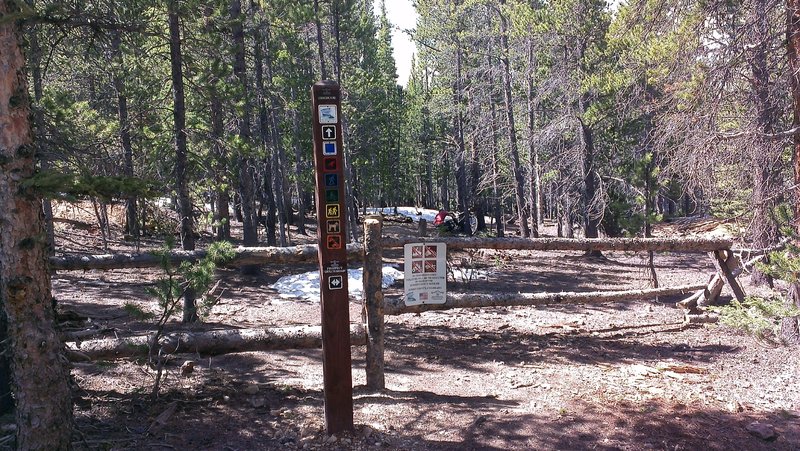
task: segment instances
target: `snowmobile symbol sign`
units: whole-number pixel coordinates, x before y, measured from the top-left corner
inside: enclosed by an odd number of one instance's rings
[[[416,243],[404,245],[405,280],[404,284],[406,305],[433,304],[442,304],[446,302],[446,245],[442,243]]]

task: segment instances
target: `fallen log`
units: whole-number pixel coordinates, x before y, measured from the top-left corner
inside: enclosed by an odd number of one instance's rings
[[[49,261],[52,269],[61,271],[74,270],[99,270],[160,267],[164,257],[155,253],[119,253],[100,255],[68,255],[51,257]],[[318,245],[300,245],[288,247],[237,247],[233,259],[223,266],[230,267],[237,267],[247,265],[305,263],[312,263],[317,261],[318,255]],[[189,251],[173,250],[166,254],[167,259],[172,265],[177,265],[184,261],[196,261],[207,255],[205,250]],[[359,244],[351,244],[347,246],[349,260],[357,261],[363,258],[363,247]]]
[[[448,250],[459,249],[508,249],[550,251],[665,251],[708,252],[727,249],[731,247],[733,241],[726,239],[685,238],[608,238],[586,239],[548,238],[525,239],[521,238],[464,238],[442,237],[437,238],[407,237],[383,237],[384,248],[400,248],[407,244],[422,242],[434,242],[447,244]]]
[[[628,238],[582,239],[545,238],[533,239],[509,238],[457,238],[383,237],[384,248],[399,248],[406,244],[418,242],[444,242],[450,250],[483,248],[490,249],[498,249],[582,251],[671,251],[706,252],[729,248],[732,241],[723,239],[680,238]],[[120,253],[99,255],[69,255],[50,257],[51,268],[58,271],[79,270],[99,270],[161,267],[163,257],[155,253]],[[318,254],[318,245],[302,245],[287,247],[237,247],[233,259],[224,266],[229,267],[237,267],[247,265],[274,264],[309,263],[317,262]],[[204,250],[192,251],[173,250],[166,255],[170,264],[177,265],[184,261],[196,261],[207,255]],[[356,243],[347,245],[349,261],[363,261],[363,245]]]
[[[298,326],[281,328],[220,330],[204,332],[182,332],[165,335],[158,343],[163,353],[197,353],[203,355],[214,355],[237,352],[311,348],[321,348],[322,339],[321,326]],[[68,355],[80,355],[93,359],[109,359],[148,356],[148,336],[135,336],[126,338],[93,340],[76,343],[67,343]],[[351,345],[363,345],[367,342],[363,324],[350,324]]]
[[[514,306],[533,306],[579,304],[590,304],[619,301],[640,300],[662,296],[685,294],[704,288],[706,284],[697,284],[666,288],[662,288],[620,291],[532,293],[511,293],[505,294],[471,293],[447,294],[445,304],[426,304],[406,306],[403,299],[399,297],[385,298],[384,315],[397,315],[409,313],[420,313],[425,311],[461,308],[503,307]]]

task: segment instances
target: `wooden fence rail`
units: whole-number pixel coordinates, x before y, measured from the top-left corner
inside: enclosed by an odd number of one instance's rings
[[[476,249],[534,250],[547,251],[660,251],[709,252],[730,249],[732,241],[723,239],[674,238],[648,238],[567,239],[553,238],[523,239],[519,238],[423,238],[407,237],[403,238],[383,237],[382,248],[401,248],[406,244],[416,242],[443,242],[451,250]],[[72,270],[101,270],[139,268],[153,268],[161,266],[163,257],[156,253],[118,253],[98,255],[67,255],[51,257],[50,262],[52,268],[59,271]],[[234,267],[246,265],[273,264],[314,263],[318,257],[317,244],[285,247],[237,247],[233,259],[226,265]],[[187,251],[174,250],[165,254],[171,264],[179,264],[184,261],[197,261],[206,255],[205,250]],[[360,244],[351,244],[347,246],[349,261],[360,261],[364,260],[364,246]]]
[[[474,308],[520,306],[534,306],[584,304],[651,299],[661,296],[682,295],[693,293],[706,288],[705,284],[684,285],[676,287],[615,291],[575,292],[512,293],[493,294],[489,293],[448,293],[444,304],[423,304],[407,306],[401,297],[386,297],[382,312],[387,315],[397,315],[409,313],[420,313],[426,311],[444,310],[456,308]]]
[[[120,253],[116,254],[92,255],[68,255],[51,257],[49,261],[52,268],[59,271],[72,270],[102,270],[136,268],[151,268],[160,267],[164,257],[156,253]],[[271,264],[316,263],[318,256],[318,245],[300,245],[287,247],[236,247],[233,259],[226,265],[233,267],[248,265]],[[184,261],[197,261],[206,255],[205,250],[191,251],[174,250],[164,254],[171,264],[179,264]],[[358,262],[363,259],[363,247],[360,243],[347,245],[348,258]]]
[[[406,244],[424,242],[446,243],[448,250],[476,249],[558,251],[672,251],[695,252],[709,252],[730,249],[733,241],[726,239],[685,238],[605,238],[589,239],[543,238],[528,239],[522,238],[456,238],[452,237],[430,238],[408,237],[384,237],[382,241],[383,248],[401,248]]]

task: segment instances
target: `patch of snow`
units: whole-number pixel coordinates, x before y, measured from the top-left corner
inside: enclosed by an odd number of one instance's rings
[[[397,214],[411,218],[414,222],[418,222],[421,219],[425,219],[428,223],[432,223],[439,211],[439,210],[417,208],[415,207],[397,207]],[[366,208],[367,214],[376,214],[380,213],[384,215],[391,215],[395,214],[395,207],[387,207],[385,208]]]
[[[418,208],[414,207],[397,207],[397,214],[411,218],[414,222],[418,222],[421,218],[426,220],[431,225],[439,211],[440,210]],[[384,215],[391,215],[395,214],[395,207],[386,207],[384,208],[367,208],[366,210],[367,214],[376,214],[380,213]],[[494,218],[490,216],[484,216],[486,224],[494,224]]]
[[[281,277],[276,283],[270,286],[270,288],[276,290],[282,298],[298,298],[319,303],[320,297],[320,278],[319,271],[311,271],[305,273]],[[348,287],[349,295],[357,299],[361,299],[363,294],[363,268],[348,269]],[[387,265],[382,268],[382,287],[387,288],[393,284],[395,280],[403,278],[403,273],[392,266]]]

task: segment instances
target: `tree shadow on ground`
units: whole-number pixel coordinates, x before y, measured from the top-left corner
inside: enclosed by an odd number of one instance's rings
[[[357,386],[354,391],[354,408],[358,411],[370,410],[377,413],[384,409],[402,409],[408,414],[387,430],[375,432],[364,446],[376,443],[388,449],[452,450],[558,449],[563,450],[599,449],[604,450],[700,450],[796,450],[800,445],[800,425],[793,414],[783,411],[765,412],[730,412],[708,407],[654,401],[638,404],[602,399],[572,401],[557,412],[532,413],[515,402],[480,396],[462,396],[424,391],[371,391]],[[351,449],[350,442],[346,445],[327,443],[320,419],[292,413],[300,406],[312,406],[318,416],[322,413],[322,392],[279,385],[261,385],[257,395],[250,395],[221,381],[211,379],[191,390],[169,391],[154,402],[139,393],[126,395],[113,391],[93,391],[86,394],[92,402],[107,404],[107,416],[85,416],[78,413],[78,432],[74,443],[75,449],[161,449],[292,449],[301,447],[299,441],[305,436],[314,449]],[[747,425],[756,421],[773,425],[777,436],[768,442],[746,432]],[[453,425],[466,422],[453,422],[456,417],[466,421],[467,427]],[[364,430],[364,424],[356,424],[356,430]],[[169,413],[172,403],[176,409]]]
[[[712,408],[655,402],[633,405],[622,403],[605,404],[583,400],[566,405],[559,413],[553,415],[522,413],[506,410],[490,410],[484,405],[475,405],[474,418],[466,429],[455,431],[443,440],[432,439],[428,436],[415,436],[422,449],[471,449],[494,450],[518,449],[571,450],[597,449],[602,450],[728,450],[735,449],[758,450],[800,450],[800,427],[796,418],[784,411],[762,413],[746,412],[733,413]],[[777,436],[769,441],[752,436],[745,428],[754,421],[773,425]],[[447,429],[446,421],[440,427]]]
[[[239,353],[221,357],[211,365],[214,370],[206,369],[206,361],[198,361],[194,375],[186,377],[180,376],[179,365],[186,357],[178,355],[167,367],[168,378],[156,400],[149,395],[151,386],[145,384],[137,388],[77,389],[75,394],[77,436],[73,444],[76,449],[187,449],[271,449],[283,447],[286,443],[276,427],[283,415],[299,405],[322,407],[322,393],[318,390],[308,390],[285,384],[282,380],[293,374],[290,370],[276,367],[264,372],[264,360],[255,353]],[[107,371],[112,378],[113,368],[106,363],[98,365],[99,371]]]
[[[389,324],[387,328],[386,349],[392,351],[386,367],[399,374],[413,374],[428,371],[422,363],[431,362],[441,366],[481,372],[486,363],[501,361],[507,364],[517,364],[543,362],[569,365],[574,363],[589,364],[635,363],[690,355],[694,363],[708,363],[723,354],[738,352],[738,347],[719,344],[707,344],[696,346],[669,343],[655,344],[639,342],[624,333],[608,336],[595,335],[596,331],[581,331],[567,334],[561,333],[540,334],[506,329],[498,331],[482,330],[479,334],[472,330],[438,326],[416,326],[410,329],[401,324]],[[683,329],[678,325],[657,324],[654,328],[644,324],[636,333],[647,334],[680,333]],[[394,366],[391,360],[403,363]]]

